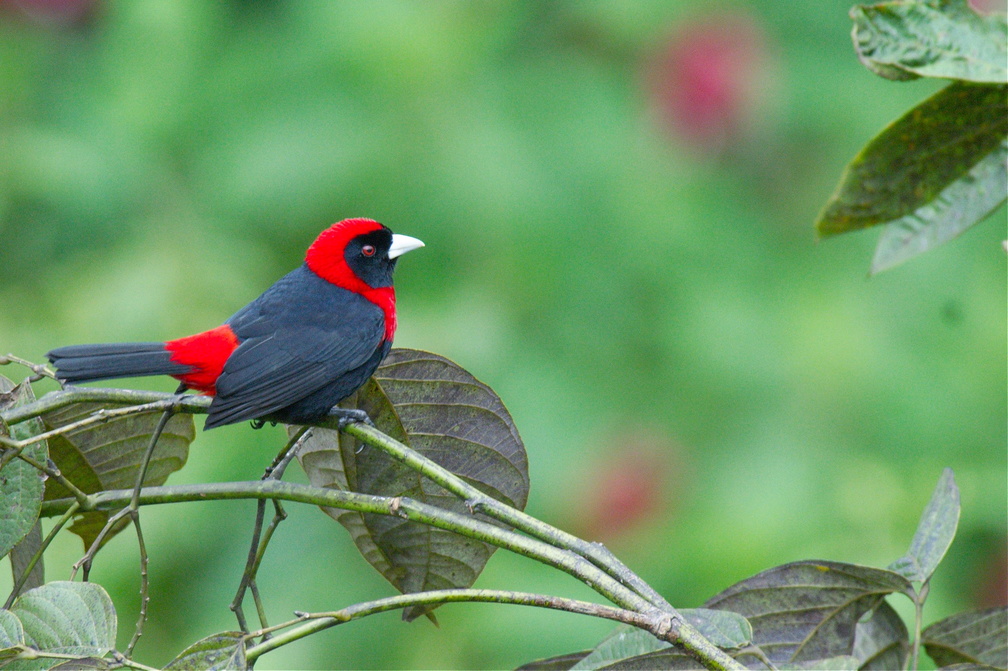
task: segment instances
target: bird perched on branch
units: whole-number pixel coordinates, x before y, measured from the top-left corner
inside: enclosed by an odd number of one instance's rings
[[[321,233],[307,251],[305,263],[282,278],[220,326],[198,334],[164,342],[119,343],[67,346],[52,350],[47,355],[62,380],[69,382],[167,374],[181,381],[183,387],[213,396],[205,425],[206,429],[247,420],[268,420],[294,424],[314,422],[331,415],[363,419],[334,407],[366,382],[389,351],[397,325],[393,273],[399,256],[424,245],[419,239],[394,233],[375,220],[356,218],[338,222]]]

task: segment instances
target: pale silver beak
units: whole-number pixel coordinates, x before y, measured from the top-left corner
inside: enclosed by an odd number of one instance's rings
[[[388,253],[388,259],[394,259],[408,252],[425,246],[421,240],[405,235],[397,234],[393,234],[391,244]]]

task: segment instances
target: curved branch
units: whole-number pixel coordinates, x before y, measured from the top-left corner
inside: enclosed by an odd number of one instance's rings
[[[652,608],[650,614],[579,600],[547,595],[513,591],[477,589],[446,589],[400,595],[352,605],[336,611],[303,615],[296,620],[278,625],[258,633],[267,633],[290,627],[298,623],[302,624],[251,647],[246,652],[246,659],[251,664],[262,655],[283,645],[331,627],[374,614],[420,605],[431,605],[458,602],[513,604],[559,610],[613,620],[641,628],[670,643],[677,642],[670,637],[670,630],[664,622],[668,615]]]

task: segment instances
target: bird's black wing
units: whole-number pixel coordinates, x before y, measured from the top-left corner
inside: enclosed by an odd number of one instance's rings
[[[227,322],[241,343],[228,359],[216,384],[216,397],[209,408],[208,427],[263,417],[293,404],[368,361],[380,346],[384,336],[384,316],[381,309],[360,295],[332,285],[302,267],[286,276]]]

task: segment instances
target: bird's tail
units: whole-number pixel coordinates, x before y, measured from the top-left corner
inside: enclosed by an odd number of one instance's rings
[[[192,370],[190,366],[171,360],[172,354],[163,342],[143,342],[139,343],[118,343],[66,346],[52,350],[46,355],[57,370],[57,377],[71,383],[91,380],[156,375],[184,375]]]

